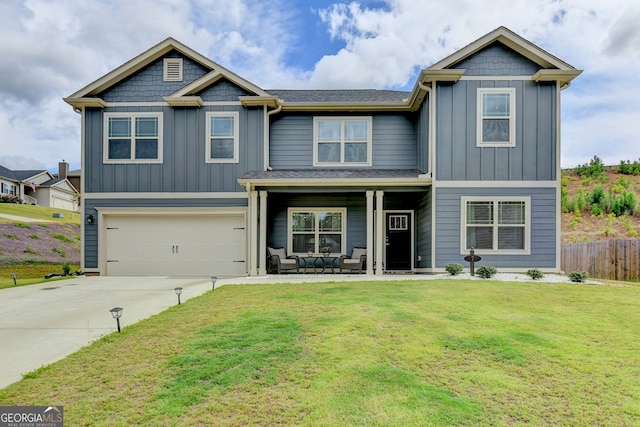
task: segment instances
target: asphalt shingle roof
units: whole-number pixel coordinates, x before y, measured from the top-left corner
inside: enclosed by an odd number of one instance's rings
[[[383,90],[367,89],[343,90],[283,90],[275,89],[267,91],[288,103],[350,103],[373,102],[400,102],[409,97],[411,93],[406,91]]]

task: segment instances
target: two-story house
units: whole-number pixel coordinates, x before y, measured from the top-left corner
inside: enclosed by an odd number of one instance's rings
[[[448,262],[462,262],[472,247],[483,262],[508,272],[535,268],[554,273],[560,270],[560,94],[581,71],[550,54],[502,26],[421,72],[412,91],[372,90],[264,90],[170,37],[65,99],[82,117],[83,271],[105,275],[261,275],[267,272],[267,247],[284,247],[287,253],[303,256],[328,248],[331,255],[350,254],[354,246],[367,248],[366,272],[442,272]]]

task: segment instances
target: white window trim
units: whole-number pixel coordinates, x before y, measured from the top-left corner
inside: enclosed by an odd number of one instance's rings
[[[339,254],[331,253],[330,256],[337,256],[345,254],[345,251],[347,243],[346,239],[347,235],[347,208],[343,207],[323,207],[309,208],[298,207],[294,208],[288,208],[287,216],[288,240],[288,247],[291,251],[293,247],[293,234],[291,217],[293,213],[302,212],[340,212],[342,215],[342,229],[340,233],[341,235],[341,253]],[[291,252],[292,255],[307,256],[306,252],[302,253],[298,252],[295,253]],[[316,227],[316,229],[315,234],[321,234]],[[316,214],[316,226],[319,217]],[[329,233],[332,234],[339,234],[337,233]],[[317,241],[315,245],[318,245]],[[316,252],[315,255],[319,255]]]
[[[164,131],[163,124],[163,112],[132,113],[114,112],[114,113],[104,113],[103,132],[103,163],[108,164],[132,164],[137,163],[154,164],[163,163],[163,135]],[[156,117],[158,120],[158,159],[135,159],[135,124],[135,117]],[[129,117],[132,121],[131,150],[131,159],[109,159],[109,117]]]
[[[477,91],[477,136],[476,147],[515,147],[516,143],[516,138],[515,134],[516,128],[516,88],[478,88]],[[482,101],[484,93],[504,93],[509,94],[510,101],[509,130],[509,141],[505,142],[483,142],[483,116]]]
[[[239,112],[235,111],[224,112],[220,111],[214,112],[206,112],[206,119],[205,142],[205,163],[239,163]],[[211,142],[210,138],[211,122],[210,118],[215,116],[216,117],[234,117],[234,154],[233,158],[223,159],[215,159],[211,158]]]
[[[326,167],[342,167],[365,166],[372,166],[372,116],[316,116],[313,120],[313,166]],[[318,121],[341,121],[341,133],[342,137],[341,144],[341,162],[318,162]],[[344,162],[344,123],[347,121],[367,121],[367,162]]]
[[[481,249],[474,249],[475,254],[480,255],[530,255],[531,251],[531,197],[479,197],[461,197],[461,201],[460,210],[461,214],[460,231],[460,253],[467,256],[469,252],[467,248],[466,236],[467,237],[466,229],[467,225],[467,202],[473,201],[488,202],[494,203],[494,220],[492,226],[496,232],[493,233],[493,250]],[[524,249],[520,250],[501,250],[497,249],[498,234],[497,229],[499,226],[497,219],[498,211],[497,206],[498,202],[525,202]]]
[[[163,80],[170,82],[179,82],[183,81],[183,58],[165,58],[163,61]],[[176,75],[169,73],[169,69],[173,66],[173,67],[177,66],[178,72]]]

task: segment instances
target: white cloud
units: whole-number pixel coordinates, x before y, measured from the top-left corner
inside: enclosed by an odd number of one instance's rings
[[[465,0],[398,0],[331,3],[327,0],[311,3],[301,0],[92,0],[28,0],[0,2],[0,67],[0,147],[14,157],[34,158],[53,169],[62,158],[79,163],[79,118],[62,99],[169,36],[175,38],[241,76],[265,88],[412,88],[417,71],[443,58],[503,24],[554,55],[585,71],[563,95],[563,164],[571,166],[573,159],[590,158],[596,154],[605,159],[638,159],[633,138],[640,133],[639,103],[640,95],[640,26],[640,7],[626,0],[497,0],[490,3]],[[316,8],[318,22],[341,48],[325,56],[318,55],[314,68],[304,69],[291,62],[290,56],[307,48],[311,31],[300,24],[304,12]]]

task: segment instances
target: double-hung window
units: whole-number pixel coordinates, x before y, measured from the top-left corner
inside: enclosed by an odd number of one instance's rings
[[[314,117],[314,166],[371,166],[372,117]]]
[[[105,113],[104,163],[162,163],[162,113]]]
[[[346,208],[290,208],[288,212],[289,233],[289,247],[294,254],[303,255],[313,251],[314,254],[325,253],[336,255],[341,253],[345,243],[345,235]]]
[[[478,100],[477,139],[477,146],[496,147],[511,147],[515,146],[515,99],[516,93],[514,88],[478,88]]]
[[[473,248],[478,253],[501,253],[528,254],[530,250],[530,198],[499,198],[493,199],[469,197],[462,199],[462,246],[461,250],[464,254]]]
[[[239,126],[238,122],[239,116],[239,112],[208,112],[206,115],[206,163],[238,163],[239,159]]]

